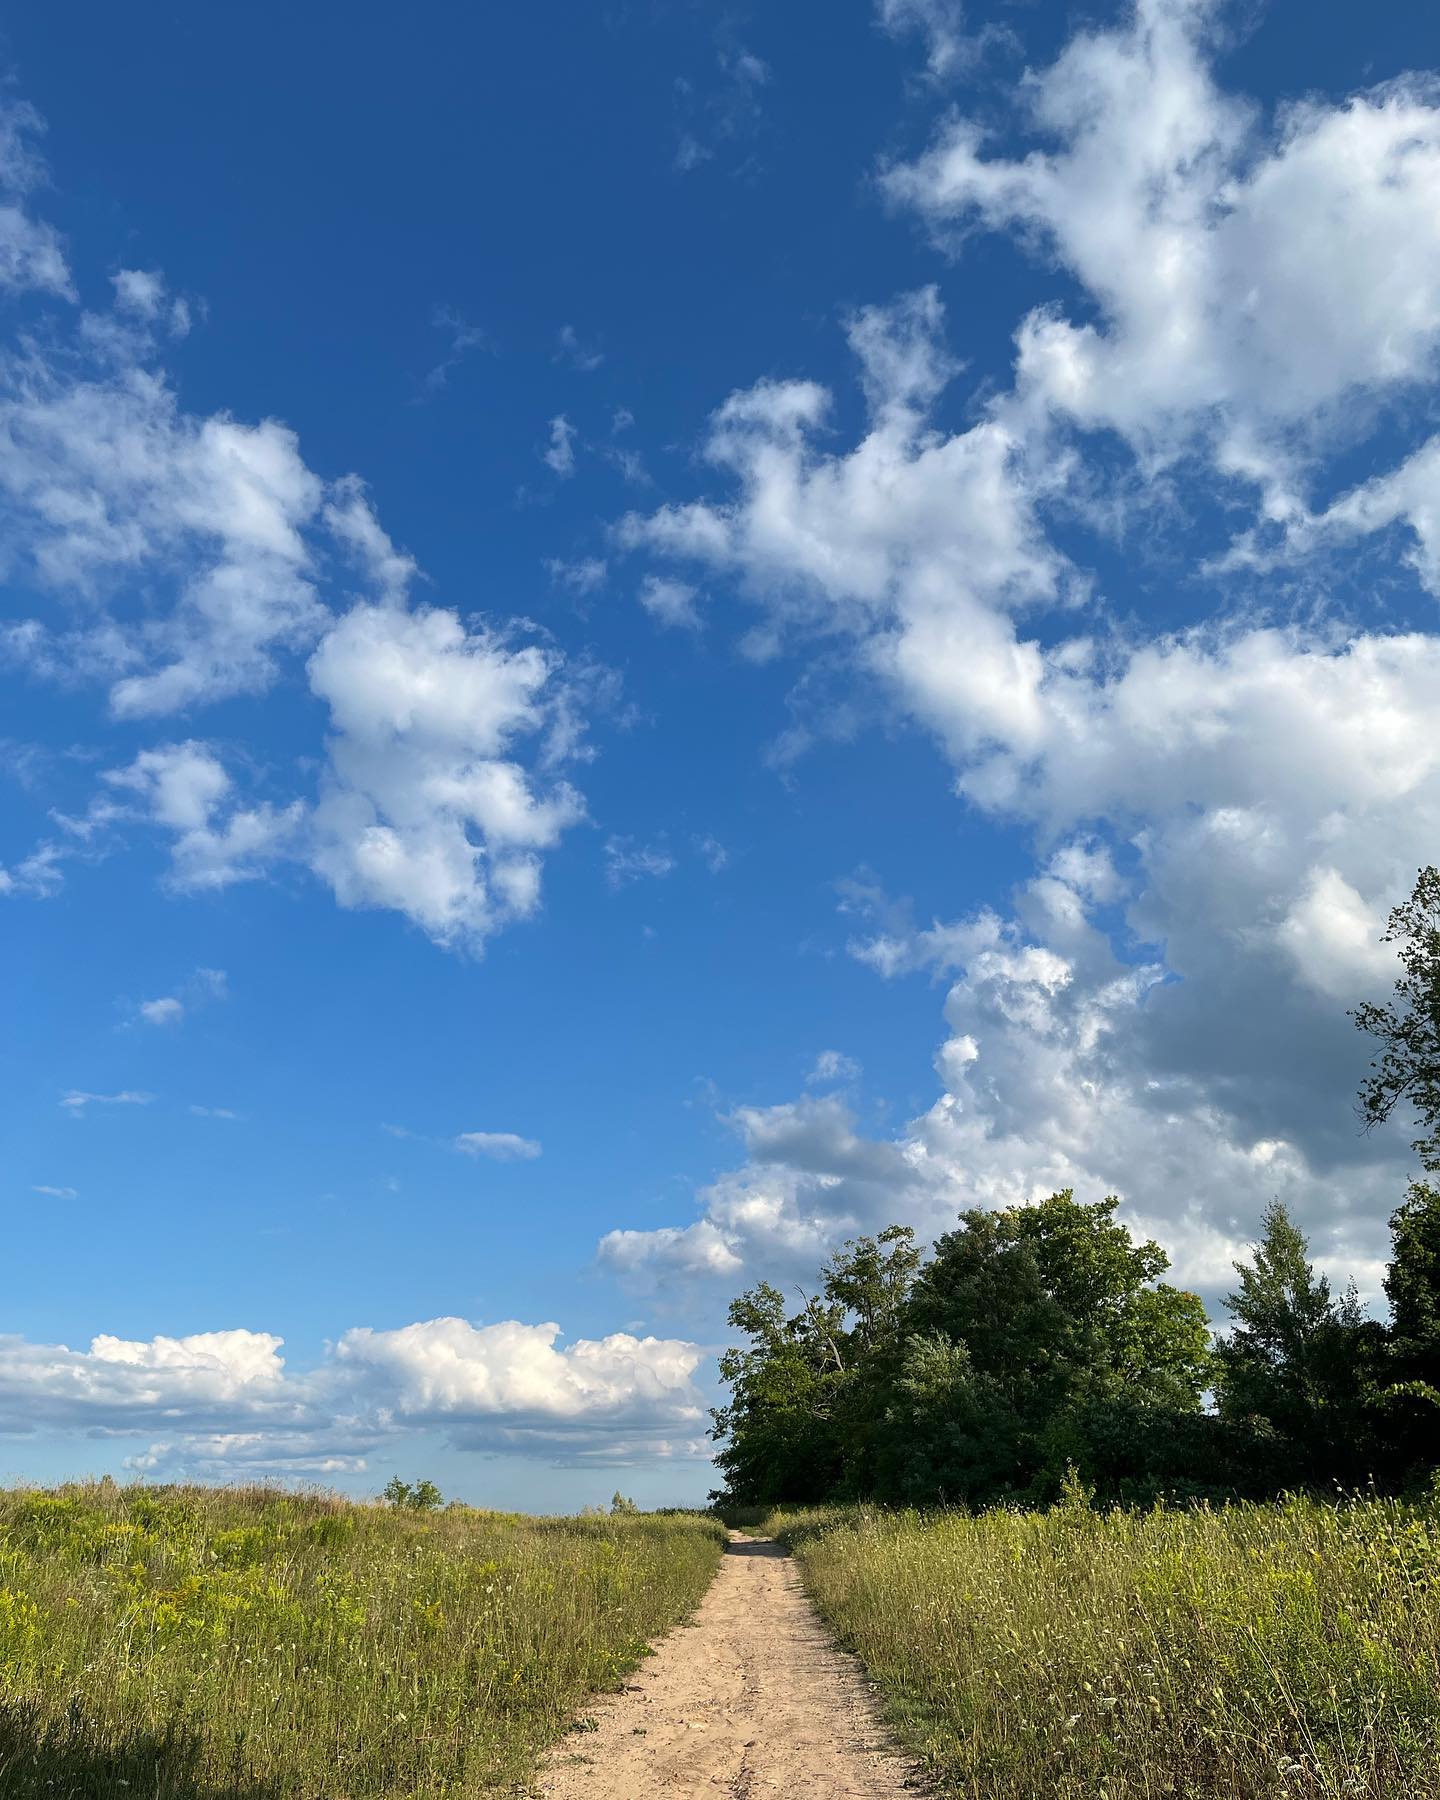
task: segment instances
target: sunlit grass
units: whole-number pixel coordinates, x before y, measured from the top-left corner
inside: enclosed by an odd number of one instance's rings
[[[94,1486],[0,1492],[0,1794],[93,1800],[332,1800],[473,1795],[521,1779],[588,1691],[613,1685],[700,1598],[717,1565],[724,1533],[697,1514],[535,1519],[453,1507],[430,1516],[272,1491]]]
[[[940,1792],[988,1800],[1202,1800],[1413,1800],[1440,1794],[1440,1511],[1373,1499],[1332,1506],[1298,1499],[1214,1510],[1097,1513],[1078,1503],[1044,1513],[896,1514],[837,1508],[773,1515],[764,1524],[793,1542],[819,1608],[878,1681],[899,1734],[927,1763]]]

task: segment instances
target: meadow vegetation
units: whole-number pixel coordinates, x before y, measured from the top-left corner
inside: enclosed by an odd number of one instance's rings
[[[561,1732],[588,1691],[614,1685],[701,1597],[718,1563],[724,1533],[716,1521],[694,1514],[634,1514],[540,1519],[454,1507],[353,1505],[331,1496],[253,1490],[117,1486],[107,1482],[44,1491],[19,1488],[0,1493],[0,1791],[10,1800],[357,1800],[473,1796],[523,1780],[539,1747]]]
[[[749,1516],[793,1544],[821,1613],[876,1678],[900,1740],[920,1757],[937,1793],[986,1800],[1429,1800],[1440,1788],[1440,1506],[1372,1497],[1334,1503],[1292,1496],[1273,1504],[1096,1510],[1074,1482],[1049,1511],[921,1514],[841,1506]]]

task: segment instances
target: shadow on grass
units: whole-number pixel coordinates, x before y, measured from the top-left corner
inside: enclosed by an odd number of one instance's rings
[[[207,1747],[201,1735],[180,1724],[158,1731],[137,1728],[122,1730],[93,1721],[75,1701],[63,1717],[44,1716],[38,1707],[15,1704],[0,1705],[0,1792],[6,1800],[294,1800],[273,1782],[256,1778],[238,1768],[229,1776],[206,1773]]]

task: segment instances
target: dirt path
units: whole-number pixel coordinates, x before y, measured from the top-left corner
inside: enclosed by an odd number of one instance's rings
[[[681,1800],[685,1796],[723,1796],[723,1800],[757,1800],[781,1791],[791,1800],[914,1800],[901,1763],[885,1749],[874,1705],[856,1662],[836,1649],[803,1590],[796,1564],[775,1542],[733,1535],[719,1572],[692,1622],[665,1637],[622,1694],[596,1702],[589,1712],[599,1730],[569,1733],[548,1759],[537,1791],[551,1800]]]

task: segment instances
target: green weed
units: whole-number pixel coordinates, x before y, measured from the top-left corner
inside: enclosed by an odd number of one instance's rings
[[[724,1534],[713,1520],[687,1514],[538,1519],[451,1507],[442,1512],[352,1505],[333,1497],[269,1491],[95,1486],[0,1492],[0,1793],[13,1800],[358,1800],[430,1800],[480,1794],[525,1778],[538,1748],[559,1734],[586,1693],[614,1685],[701,1596],[717,1565]]]
[[[892,1513],[849,1507],[772,1514],[764,1525],[792,1542],[821,1611],[877,1679],[899,1734],[924,1761],[942,1793],[990,1800],[1411,1800],[1440,1794],[1440,1510],[1374,1498],[1329,1505],[1306,1499],[1189,1510],[1092,1511],[1078,1487],[1049,1512]]]

